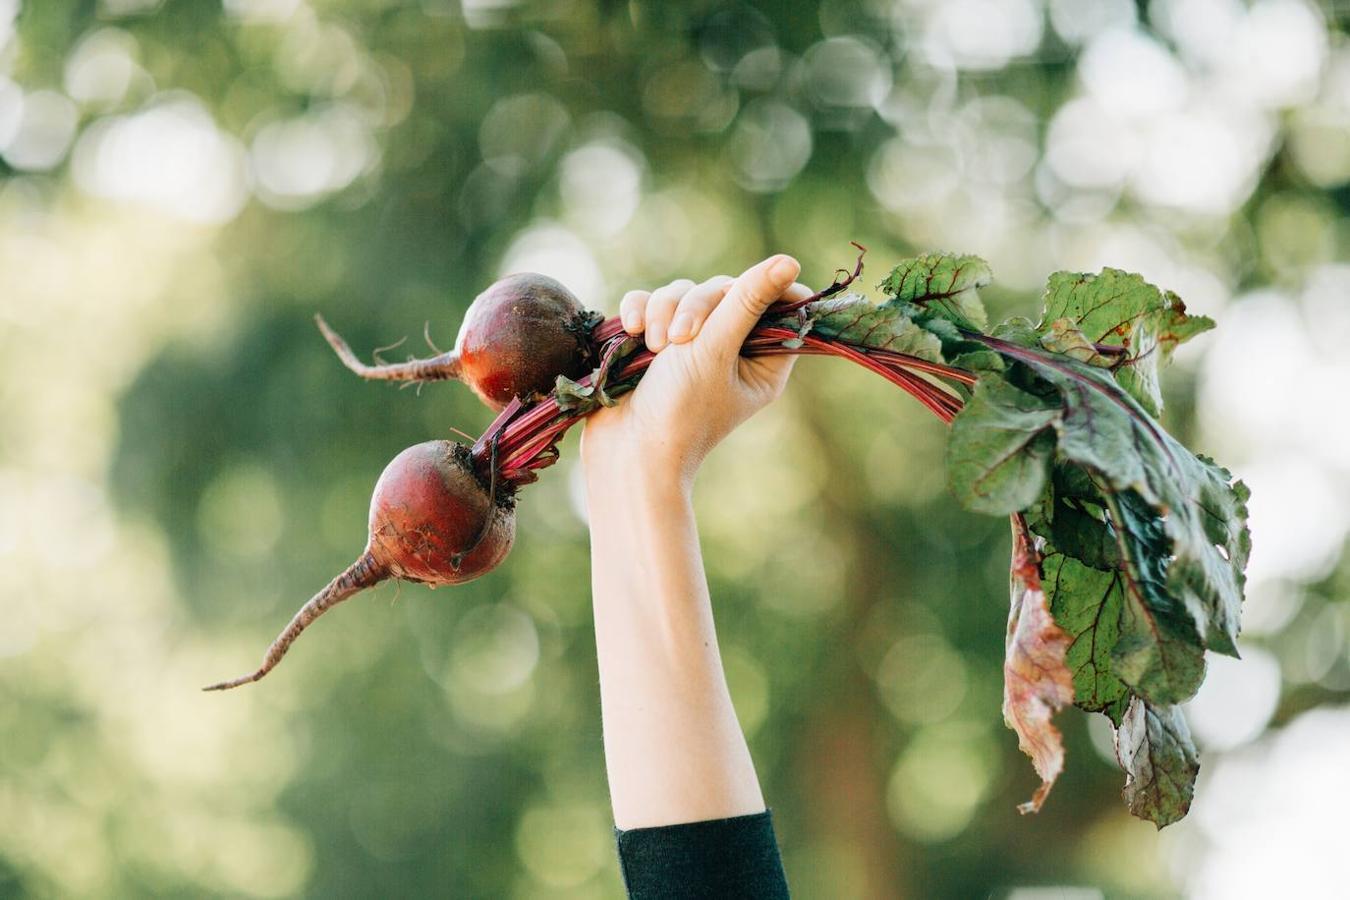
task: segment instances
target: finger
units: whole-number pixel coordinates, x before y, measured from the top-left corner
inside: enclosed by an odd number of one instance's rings
[[[646,346],[653,352],[658,352],[668,344],[668,327],[681,298],[696,285],[690,279],[679,279],[653,292],[647,303],[646,310]]]
[[[633,290],[626,293],[622,299],[619,308],[619,316],[624,329],[628,334],[637,335],[642,333],[645,326],[645,309],[651,295],[649,291]]]
[[[742,358],[741,364],[754,366],[757,376],[761,381],[770,385],[770,393],[775,397],[781,394],[788,380],[794,365],[799,357],[795,354],[788,354],[751,358]],[[779,299],[785,302],[795,302],[808,299],[816,293],[814,289],[802,283],[794,282],[783,293]]]
[[[800,271],[800,264],[790,256],[779,254],[756,264],[737,278],[724,299],[710,315],[703,329],[704,335],[722,349],[732,354],[739,353],[740,346],[759,319],[770,305],[782,296]]]
[[[721,275],[708,280],[696,286],[683,296],[679,302],[668,329],[668,339],[673,343],[685,343],[697,335],[707,317],[724,297],[734,280],[729,276]]]

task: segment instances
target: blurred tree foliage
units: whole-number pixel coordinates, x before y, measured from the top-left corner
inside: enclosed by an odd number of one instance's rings
[[[517,550],[500,572],[454,591],[391,586],[323,621],[265,685],[216,698],[192,690],[250,665],[293,609],[361,549],[367,493],[386,459],[411,442],[483,429],[490,415],[454,385],[402,392],[356,381],[339,367],[309,321],[319,309],[363,351],[422,331],[448,345],[467,302],[504,269],[543,268],[610,310],[625,288],[738,270],[771,250],[796,253],[820,283],[863,242],[874,277],[903,254],[937,245],[986,255],[1002,280],[993,305],[1034,314],[1036,289],[1050,269],[1109,263],[1143,270],[1207,313],[1250,285],[1292,285],[1345,254],[1350,148],[1342,97],[1348,65],[1338,23],[1299,3],[1274,4],[1322,37],[1309,87],[1283,69],[1287,93],[1218,110],[1184,106],[1227,71],[1196,49],[1183,3],[774,3],[451,0],[46,0],[21,4],[0,60],[0,132],[6,333],[0,460],[6,507],[47,511],[0,527],[0,546],[32,574],[3,581],[13,632],[0,643],[0,894],[610,897],[619,894],[602,760],[583,515],[566,461],[523,495]],[[962,514],[943,493],[939,426],[866,374],[812,359],[801,364],[786,401],[746,426],[712,462],[698,489],[700,519],[730,681],[778,826],[791,881],[801,897],[990,896],[1024,885],[1097,885],[1114,896],[1174,894],[1165,844],[1120,809],[1121,776],[1075,713],[1064,715],[1070,765],[1040,816],[1015,814],[1036,781],[999,713],[1007,554],[1006,523]],[[1344,572],[1324,566],[1291,614],[1294,629],[1341,628],[1330,663],[1291,682],[1273,722],[1346,694]],[[1168,424],[1193,441],[1195,364],[1182,359]],[[1124,152],[1148,128],[1215,126]],[[1298,630],[1268,643],[1280,659],[1305,659]],[[1101,50],[1108,33],[1136,42],[1114,57]]]

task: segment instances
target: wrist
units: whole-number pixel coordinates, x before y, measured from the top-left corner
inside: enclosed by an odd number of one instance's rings
[[[588,505],[594,508],[614,505],[659,510],[668,508],[673,504],[687,504],[692,496],[692,472],[688,473],[673,459],[632,453],[628,454],[588,454],[583,457],[582,465]]]
[[[687,498],[692,492],[693,477],[698,467],[698,460],[684,448],[665,442],[618,440],[608,434],[597,441],[589,430],[583,436],[580,457],[588,498],[599,499],[609,496],[637,496],[659,499]]]

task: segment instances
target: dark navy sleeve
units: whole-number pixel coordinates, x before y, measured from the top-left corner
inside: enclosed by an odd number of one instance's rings
[[[753,815],[676,825],[616,831],[619,858],[624,882],[630,897],[639,900],[699,900],[703,898],[744,898],[748,900],[779,900],[790,897],[769,810]]]

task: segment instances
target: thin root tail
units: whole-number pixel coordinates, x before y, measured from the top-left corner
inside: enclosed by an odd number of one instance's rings
[[[303,630],[330,608],[389,577],[389,571],[366,550],[360,558],[334,579],[299,610],[288,625],[268,648],[261,666],[253,673],[205,687],[203,691],[218,691],[227,690],[260,680],[277,665]]]
[[[344,339],[328,325],[321,315],[316,314],[315,321],[321,332],[340,360],[349,370],[368,380],[419,382],[451,380],[459,379],[460,367],[458,354],[453,350],[430,358],[414,359],[402,363],[367,365],[358,358]]]

